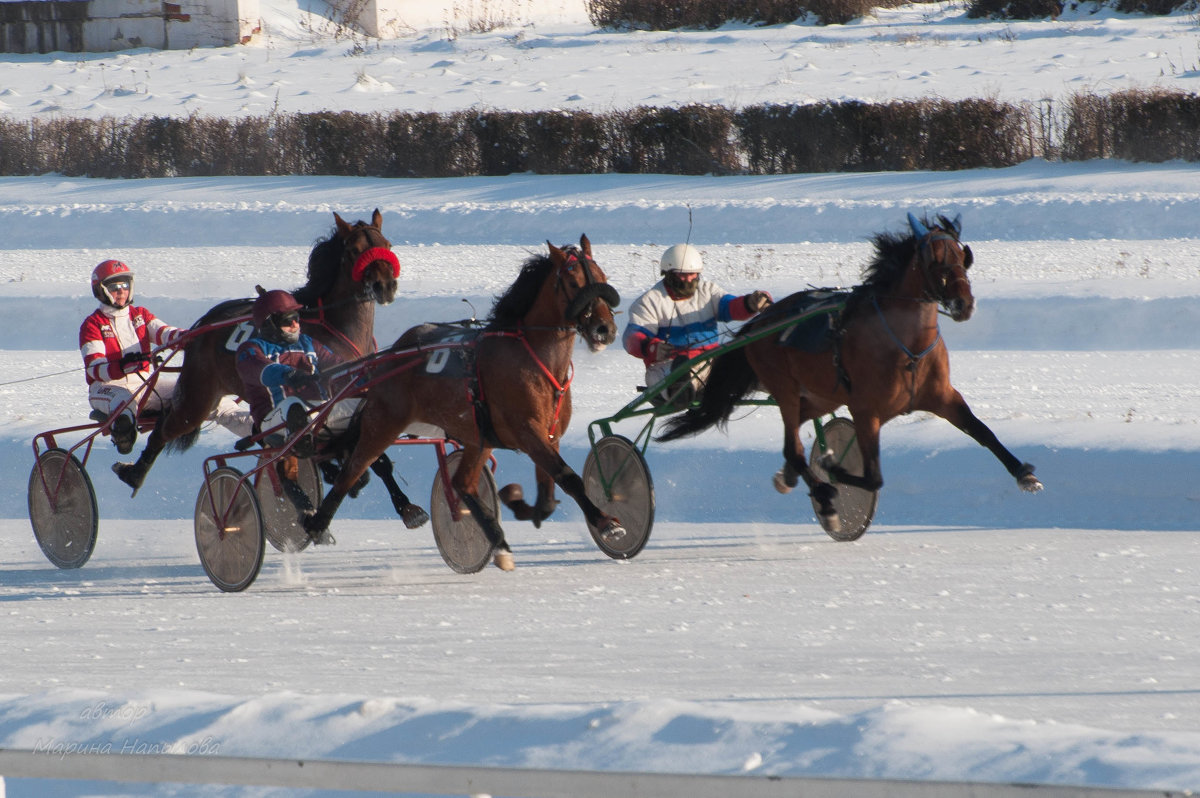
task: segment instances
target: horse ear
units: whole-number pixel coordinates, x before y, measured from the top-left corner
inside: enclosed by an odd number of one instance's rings
[[[580,248],[587,257],[591,258],[592,254],[590,242],[586,235],[582,234],[580,240]]]
[[[268,292],[260,285],[256,284],[255,289],[258,296],[263,296]]]
[[[376,228],[381,230],[382,226],[382,216],[379,209],[377,207],[372,214],[372,226]]]
[[[954,229],[956,236],[960,236],[962,229],[962,216],[959,212],[951,222],[951,224]]]
[[[909,222],[914,234],[917,238],[922,238],[930,233],[922,222],[920,222],[910,211],[907,216]]]
[[[335,223],[338,233],[341,237],[345,237],[351,230],[351,226],[341,218],[337,212],[333,212]]]
[[[558,261],[562,261],[565,256],[561,249],[555,247],[548,239],[546,242],[551,254],[552,258]]]

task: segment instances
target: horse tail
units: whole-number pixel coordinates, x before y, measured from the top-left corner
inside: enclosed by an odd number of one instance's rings
[[[200,428],[196,428],[177,437],[166,443],[164,447],[168,453],[184,452],[194,445],[201,432]]]
[[[665,442],[696,434],[715,425],[724,430],[735,405],[749,393],[756,382],[756,375],[746,355],[745,347],[740,347],[724,353],[714,358],[699,404],[666,423],[666,431],[657,437],[656,441]]]

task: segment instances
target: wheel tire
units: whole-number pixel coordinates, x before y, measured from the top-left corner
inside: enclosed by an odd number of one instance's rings
[[[600,439],[589,453],[582,471],[586,496],[604,512],[620,520],[626,531],[626,535],[614,544],[604,541],[596,528],[589,524],[589,531],[595,543],[605,554],[615,559],[628,559],[637,555],[648,541],[654,521],[655,495],[651,476],[643,455],[632,442],[620,435],[610,435]]]
[[[865,533],[872,520],[878,502],[878,491],[869,491],[862,488],[837,483],[819,464],[824,452],[818,450],[815,444],[810,454],[810,468],[819,479],[836,485],[837,493],[832,502],[839,515],[841,529],[837,532],[827,532],[832,539],[844,542],[857,540]],[[833,453],[834,460],[851,474],[862,476],[864,471],[861,453],[856,442],[856,431],[852,421],[845,418],[834,418],[822,424],[827,449]],[[814,511],[819,512],[819,504],[814,499],[813,504]]]
[[[260,571],[265,547],[263,518],[255,492],[248,481],[242,481],[242,472],[230,467],[221,467],[212,472],[201,487],[195,504],[194,525],[197,550],[206,574],[219,589],[226,592],[240,592],[251,585]],[[219,520],[218,514],[225,514],[224,523]]]
[[[282,490],[282,484],[278,495],[272,477],[264,471],[257,476],[255,490],[263,518],[265,537],[275,550],[282,552],[298,552],[303,550],[311,543],[311,538],[303,527],[298,510]],[[324,490],[322,479],[317,466],[311,459],[299,459],[299,484],[315,510],[320,505]],[[265,458],[260,458],[260,464]]]
[[[95,492],[89,477],[78,459],[66,450],[59,448],[51,448],[40,455],[30,475],[28,486],[28,510],[33,532],[42,551],[49,561],[60,569],[74,569],[82,567],[92,555],[97,540],[99,516]]]
[[[430,517],[436,544],[443,559],[451,569],[458,573],[467,574],[477,573],[490,562],[495,548],[473,515],[457,516],[452,512],[444,489],[441,471],[435,474],[431,491],[430,508]],[[500,504],[497,487],[491,470],[485,466],[481,471],[478,489],[478,498],[484,509],[493,519],[498,519]],[[462,450],[457,450],[446,456],[445,471],[448,476],[453,475],[462,456]]]

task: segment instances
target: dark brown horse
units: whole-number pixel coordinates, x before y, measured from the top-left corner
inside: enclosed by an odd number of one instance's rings
[[[880,426],[899,415],[921,410],[940,416],[993,452],[1025,492],[1043,489],[1030,464],[1019,461],[973,413],[950,381],[948,352],[938,326],[939,304],[955,322],[971,318],[975,304],[967,274],[973,260],[971,249],[960,244],[961,216],[951,220],[939,216],[935,225],[909,214],[910,235],[877,234],[874,238],[875,257],[867,268],[865,282],[851,292],[828,346],[815,353],[781,343],[779,334],[767,335],[716,357],[699,406],[670,421],[658,440],[674,440],[716,425],[725,426],[735,405],[759,385],[776,400],[784,425],[784,466],[774,478],[778,491],[787,493],[802,477],[819,506],[818,515],[825,530],[837,532],[839,521],[832,502],[837,488],[818,479],[807,465],[799,433],[802,424],[845,405],[852,417],[865,471],[860,477],[827,460],[821,465],[840,482],[876,492],[883,484],[879,455]],[[784,298],[739,331],[738,337],[754,339],[757,331],[782,326],[804,300],[807,291]]]
[[[303,306],[302,330],[347,360],[375,351],[373,335],[375,306],[389,304],[395,299],[399,263],[381,229],[383,217],[376,208],[370,223],[359,221],[351,225],[334,212],[335,227],[328,237],[317,242],[309,254],[307,283],[292,293]],[[209,310],[192,328],[209,328],[186,341],[184,359],[169,410],[159,419],[136,463],[114,463],[116,475],[137,492],[162,449],[183,451],[190,447],[224,395],[240,395],[243,389],[234,364],[234,351],[253,329],[250,317],[253,299],[229,300]],[[373,470],[386,481],[398,512],[411,503],[392,490],[391,464],[384,458]]]
[[[326,530],[346,493],[368,466],[411,424],[420,422],[440,428],[465,448],[451,482],[495,548],[496,565],[510,571],[513,558],[498,521],[483,510],[477,496],[480,474],[494,447],[523,451],[536,464],[537,505],[528,505],[518,485],[506,486],[500,495],[519,520],[543,521],[555,509],[555,482],[580,505],[590,525],[614,539],[626,534],[618,520],[606,515],[587,498],[582,479],[565,463],[557,450],[571,418],[572,351],[577,332],[594,352],[614,341],[617,331],[612,310],[620,299],[593,258],[589,240],[583,235],[578,248],[549,246],[549,255],[534,256],[527,260],[514,284],[495,303],[488,324],[481,330],[468,331],[446,325],[425,324],[406,331],[373,369],[362,410],[359,443],[319,509],[305,524],[311,536]],[[447,344],[447,328],[460,343]],[[475,339],[463,346],[465,336]]]

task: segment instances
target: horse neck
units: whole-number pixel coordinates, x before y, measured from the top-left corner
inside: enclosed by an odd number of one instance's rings
[[[915,256],[906,269],[904,275],[891,291],[875,293],[874,302],[879,310],[875,311],[873,306],[869,312],[871,317],[878,318],[881,314],[892,334],[912,351],[921,351],[937,339],[938,331],[938,304],[926,298],[926,284],[924,275]]]
[[[555,297],[555,281],[553,276],[544,283],[536,301],[523,318],[521,330],[533,351],[552,373],[561,378],[569,369],[575,337],[574,328],[563,316]]]
[[[324,328],[325,333],[322,337],[327,345],[336,352],[342,353],[346,357],[359,357],[374,350],[374,324],[375,306],[373,302],[365,302],[350,296],[323,298],[320,302],[319,326]]]

